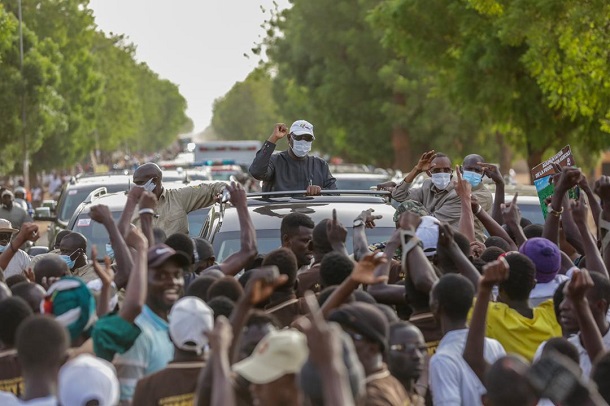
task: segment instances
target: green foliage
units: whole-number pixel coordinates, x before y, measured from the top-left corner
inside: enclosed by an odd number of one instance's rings
[[[250,73],[243,82],[237,82],[224,97],[214,100],[212,126],[221,139],[234,140],[251,139],[262,140],[271,133],[274,124],[279,121],[277,114],[278,109],[272,94],[272,83],[270,75],[262,67]]]
[[[186,102],[175,85],[158,77],[145,65],[135,61],[135,48],[119,36],[108,36],[96,29],[94,17],[88,6],[89,0],[23,0],[24,46],[25,55],[23,77],[19,69],[19,48],[17,26],[17,1],[1,0],[0,6],[0,139],[4,141],[0,171],[20,170],[23,157],[23,139],[26,135],[33,171],[47,170],[69,166],[87,158],[94,149],[109,152],[121,148],[146,152],[157,151],[170,144],[188,122],[185,112]],[[25,89],[27,128],[21,128],[21,96]]]

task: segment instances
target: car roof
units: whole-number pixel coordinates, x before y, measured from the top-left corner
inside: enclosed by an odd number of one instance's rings
[[[357,180],[361,179],[364,180],[369,179],[373,179],[384,180],[389,178],[389,174],[377,173],[333,173],[333,176],[337,179],[353,180]]]
[[[254,227],[258,230],[267,229],[275,229],[279,230],[283,217],[294,212],[300,212],[311,217],[315,223],[327,218],[332,218],[332,211],[336,208],[338,220],[345,224],[350,224],[364,210],[371,208],[375,210],[374,214],[384,216],[376,222],[378,227],[396,227],[392,219],[396,208],[385,202],[383,197],[377,196],[343,195],[341,196],[306,196],[298,197],[294,196],[269,198],[261,197],[248,197],[247,204]],[[221,231],[228,232],[240,230],[239,221],[235,208],[231,206],[226,206]]]
[[[98,184],[100,187],[105,185],[112,184],[122,184],[129,185],[131,182],[131,176],[125,175],[100,175],[98,176],[91,176],[76,178],[67,183],[67,187],[71,189],[89,188],[93,185]]]

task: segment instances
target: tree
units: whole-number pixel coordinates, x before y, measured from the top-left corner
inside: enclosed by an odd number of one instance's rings
[[[265,139],[271,132],[274,124],[280,120],[277,115],[277,106],[272,94],[272,81],[270,75],[262,67],[251,72],[245,80],[234,85],[224,97],[214,100],[212,125],[220,138],[230,140],[254,139],[259,140]]]

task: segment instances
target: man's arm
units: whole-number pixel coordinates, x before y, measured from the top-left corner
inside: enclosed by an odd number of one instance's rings
[[[469,242],[475,241],[474,216],[471,207],[471,185],[467,181],[463,180],[461,174],[459,166],[456,166],[457,181],[455,181],[455,190],[460,199],[460,206],[461,210],[458,229],[463,235],[467,237]]]
[[[473,210],[477,219],[480,221],[491,236],[497,236],[505,240],[510,246],[510,251],[518,251],[518,247],[501,225],[497,221],[478,205],[474,205]]]
[[[155,240],[153,230],[153,213],[157,203],[156,195],[150,192],[144,192],[140,198],[139,205],[139,217],[141,230],[148,242],[148,245],[151,246],[155,245]]]
[[[497,261],[493,261],[483,267],[483,275],[477,283],[478,289],[477,298],[473,308],[467,339],[462,356],[481,381],[484,382],[484,376],[487,369],[488,365],[484,357],[484,347],[486,331],[486,324],[488,307],[492,292],[493,286],[500,283],[508,278],[509,272],[509,267],[505,259],[503,258]]]
[[[557,173],[554,177],[555,187],[551,200],[549,211],[544,226],[542,237],[546,238],[558,245],[559,245],[559,223],[561,215],[563,211],[563,200],[569,190],[577,184],[581,177],[581,172],[578,168],[568,167],[560,168],[558,165],[554,164],[554,168]]]
[[[212,351],[210,362],[211,362],[214,385],[211,398],[211,406],[231,406],[235,405],[235,391],[233,390],[229,357],[229,349],[233,334],[229,321],[222,315],[216,319],[213,332],[206,334],[209,338]]]
[[[124,300],[122,306],[119,311],[119,316],[128,322],[133,323],[138,315],[140,314],[145,303],[147,292],[147,254],[149,245],[145,236],[136,228],[131,228],[126,241],[128,245],[134,249],[133,262],[133,268],[130,273]]]
[[[134,184],[129,191],[126,203],[118,223],[118,228],[121,235],[125,237],[129,232],[130,225],[136,208],[140,200],[141,195],[144,193],[144,189]]]
[[[276,146],[277,142],[288,134],[288,127],[283,123],[279,123],[274,126],[273,132],[257,153],[249,169],[250,174],[257,180],[268,181],[272,181],[274,177],[275,169],[271,158]]]
[[[334,251],[340,252],[346,256],[349,256],[345,244],[346,239],[347,235],[347,229],[338,221],[337,216],[336,209],[333,209],[332,219],[327,222],[327,237],[330,244]]]
[[[589,232],[587,224],[588,214],[588,209],[583,195],[581,194],[578,200],[571,203],[571,211],[577,227],[577,231],[581,238],[582,245],[586,259],[587,267],[590,271],[598,272],[608,278],[608,273],[602,257],[594,239]]]
[[[110,242],[114,251],[117,265],[117,271],[114,279],[118,289],[125,287],[130,273],[133,266],[133,262],[131,254],[118,228],[114,222],[112,215],[108,207],[104,205],[95,205],[90,208],[90,218],[103,225],[109,234]],[[96,261],[95,254],[92,260]]]
[[[503,224],[503,219],[502,215],[501,204],[505,203],[505,185],[504,180],[497,166],[492,164],[484,163],[477,163],[483,168],[484,174],[490,178],[495,184],[495,194],[492,206],[491,217],[499,224]]]
[[[518,192],[513,196],[513,200],[510,204],[506,204],[502,203],[501,206],[502,215],[504,220],[504,224],[506,224],[515,237],[515,243],[519,248],[527,239],[520,224],[521,216],[517,204]]]
[[[368,228],[372,229],[375,228],[375,220],[381,219],[382,215],[373,215],[374,209],[371,208],[362,212],[354,219],[353,234],[353,247],[354,259],[357,261],[369,252],[367,239],[365,229]],[[355,224],[361,222],[361,225],[356,226]]]
[[[598,221],[602,211],[600,204],[595,195],[589,184],[585,175],[583,174],[579,180],[578,185],[583,193],[584,192],[587,196],[588,203],[591,209],[591,212],[596,225],[599,226]]]
[[[610,269],[610,190],[610,176],[603,176],[595,182],[595,193],[601,198],[602,206],[602,211],[599,218],[598,229],[599,227],[599,236],[601,240],[602,254],[607,269]]]
[[[436,155],[435,150],[423,153],[418,162],[412,170],[408,173],[400,184],[393,189],[392,194],[392,198],[398,202],[402,202],[408,199],[410,199],[422,202],[422,194],[420,189],[411,189],[411,184],[420,173],[428,171],[433,167],[432,162]]]
[[[322,189],[329,190],[335,190],[337,189],[336,182],[336,178],[331,174],[330,170],[326,161],[323,161],[324,167],[324,175],[323,179],[325,179],[323,185]]]
[[[202,184],[197,186],[187,187],[172,190],[171,192],[177,194],[179,203],[181,204],[186,214],[198,209],[210,206],[214,204],[218,195],[220,195],[227,185],[223,181],[210,184]]]
[[[223,273],[234,276],[242,270],[257,254],[257,249],[256,232],[248,210],[245,191],[240,184],[233,183],[227,187],[231,195],[230,201],[236,209],[240,225],[240,232],[241,246],[239,251],[231,255],[224,261],[220,264],[220,268]]]
[[[563,213],[561,219],[561,226],[562,230],[559,233],[563,232],[565,239],[580,255],[584,255],[584,249],[577,224],[575,222],[573,217],[571,204],[571,200],[566,197],[562,200],[563,208]],[[561,234],[560,236],[560,242],[561,240]]]
[[[473,286],[477,287],[480,277],[480,275],[472,263],[464,254],[457,244],[454,239],[453,229],[447,224],[441,224],[439,227],[438,245],[446,250],[459,272],[473,283]]]
[[[36,242],[40,236],[38,232],[38,226],[34,223],[23,223],[17,235],[9,243],[4,251],[0,255],[0,270],[4,270],[8,265],[13,257],[18,251],[20,247],[28,241]]]

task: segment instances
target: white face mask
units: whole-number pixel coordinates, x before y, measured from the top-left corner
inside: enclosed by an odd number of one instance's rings
[[[431,175],[431,180],[435,187],[436,186],[439,190],[443,190],[446,189],[449,184],[451,180],[451,174],[447,173],[435,173]]]
[[[310,140],[310,142],[303,140],[299,141],[293,140],[293,144],[291,148],[294,154],[298,157],[304,157],[310,152],[312,143]]]
[[[134,186],[140,187],[144,189],[148,192],[153,192],[156,186],[153,182],[153,178],[152,178],[143,185],[136,185]]]

